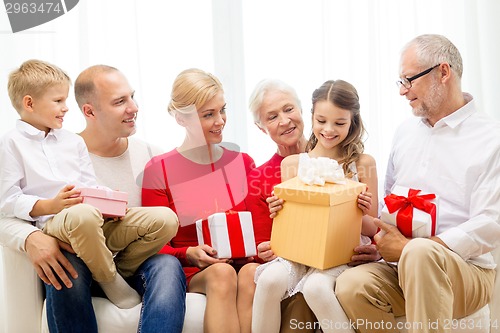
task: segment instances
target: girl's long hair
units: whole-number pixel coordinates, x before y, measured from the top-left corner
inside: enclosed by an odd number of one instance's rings
[[[349,169],[349,165],[353,162],[357,162],[364,151],[364,147],[363,138],[366,132],[360,114],[360,106],[358,93],[353,85],[343,80],[329,80],[313,92],[312,99],[312,116],[314,119],[314,107],[316,102],[321,101],[328,101],[342,109],[350,111],[351,115],[351,123],[347,137],[340,144],[340,151],[341,157],[338,163],[343,165],[344,172],[348,178],[353,177],[352,173]],[[306,152],[311,151],[316,145],[318,140],[312,132],[306,147]]]

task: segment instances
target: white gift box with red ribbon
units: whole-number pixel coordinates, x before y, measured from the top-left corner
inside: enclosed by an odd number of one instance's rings
[[[257,254],[251,213],[247,211],[235,212],[237,211],[230,211],[225,213],[216,213],[211,215],[206,219],[201,219],[196,221],[196,226],[198,241],[200,245],[206,244],[217,250],[216,258],[242,258],[254,256]]]
[[[381,220],[387,223],[397,226],[400,231],[405,237],[417,238],[419,237],[426,238],[436,235],[438,224],[438,208],[439,198],[435,194],[422,192],[420,190],[396,185],[390,194],[384,198],[385,205],[381,212]]]

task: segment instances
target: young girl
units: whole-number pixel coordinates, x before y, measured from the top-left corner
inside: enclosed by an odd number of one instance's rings
[[[372,216],[377,216],[377,205],[371,205],[372,200],[377,203],[377,176],[375,162],[371,155],[363,154],[364,146],[362,140],[365,131],[360,115],[359,97],[355,88],[347,82],[338,80],[325,82],[322,86],[315,90],[312,97],[312,134],[306,149],[310,158],[328,157],[336,160],[342,167],[347,178],[365,183],[373,193],[361,193],[358,198],[358,205],[364,212],[361,235],[361,244],[368,244],[376,231]],[[280,301],[300,291],[304,294],[305,299],[317,317],[323,332],[351,332],[348,321],[334,294],[335,279],[348,267],[344,265],[325,270],[310,268],[304,265],[278,258],[257,268],[255,279],[257,284],[253,307],[252,332],[279,332]],[[298,171],[299,155],[290,155],[281,162],[282,181],[295,177]]]

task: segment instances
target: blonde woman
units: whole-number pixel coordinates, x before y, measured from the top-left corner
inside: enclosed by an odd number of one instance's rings
[[[174,81],[168,111],[185,130],[185,138],[181,145],[168,153],[154,157],[145,168],[142,197],[142,203],[146,206],[168,206],[178,214],[181,226],[176,236],[159,252],[176,256],[182,263],[187,280],[187,291],[205,294],[207,299],[204,321],[204,332],[250,332],[252,300],[255,286],[251,275],[244,273],[247,269],[245,260],[237,263],[228,259],[217,259],[215,250],[207,244],[198,245],[195,221],[217,212],[248,210],[244,200],[247,193],[247,175],[254,167],[254,161],[249,155],[225,148],[221,146],[226,119],[226,105],[223,88],[220,82],[214,75],[198,69],[189,69],[180,73]]]

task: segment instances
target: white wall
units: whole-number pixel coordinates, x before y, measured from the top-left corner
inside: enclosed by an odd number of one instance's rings
[[[473,94],[481,108],[500,120],[500,110],[497,106],[496,96],[500,71],[500,23],[497,16],[500,11],[500,1],[494,0],[268,0],[168,0],[82,0],[73,10],[51,22],[24,32],[12,34],[5,11],[0,12],[0,136],[12,127],[17,115],[10,104],[6,89],[8,73],[27,59],[38,58],[57,64],[68,72],[73,79],[86,67],[99,63],[109,64],[122,70],[137,91],[136,95],[140,103],[139,130],[137,135],[166,149],[172,149],[182,141],[183,131],[166,112],[171,85],[176,75],[183,69],[197,67],[213,72],[224,83],[228,108],[228,121],[225,131],[225,141],[236,143],[260,164],[276,150],[274,144],[253,125],[247,107],[248,96],[256,83],[267,76],[283,79],[296,88],[303,105],[307,135],[310,127],[310,98],[312,91],[327,79],[344,79],[354,84],[360,94],[363,118],[369,133],[365,150],[377,159],[380,180],[382,180],[394,128],[405,118],[411,116],[411,111],[394,84],[398,74],[399,52],[404,43],[421,33],[440,33],[450,38],[461,50],[464,61],[463,89]],[[71,93],[70,111],[65,121],[65,128],[78,132],[85,125]]]

